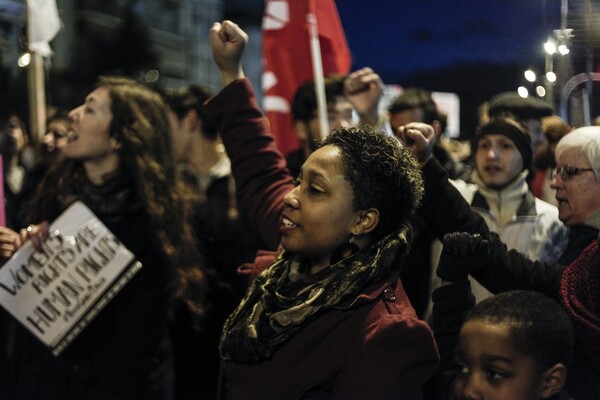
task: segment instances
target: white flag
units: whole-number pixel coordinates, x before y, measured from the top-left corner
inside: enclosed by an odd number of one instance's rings
[[[57,34],[61,27],[61,23],[59,18],[56,4],[56,0],[27,0],[28,12],[29,34],[29,50],[39,54],[44,57],[49,57],[52,52],[50,48],[49,43]]]

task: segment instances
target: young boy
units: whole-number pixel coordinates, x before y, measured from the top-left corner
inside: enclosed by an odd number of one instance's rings
[[[463,324],[458,335],[455,357],[456,374],[454,380],[454,391],[457,399],[516,399],[527,400],[550,399],[569,399],[568,395],[562,390],[566,380],[567,366],[572,358],[573,344],[573,332],[569,318],[563,308],[556,302],[537,292],[518,290],[498,294],[479,303],[466,312]]]

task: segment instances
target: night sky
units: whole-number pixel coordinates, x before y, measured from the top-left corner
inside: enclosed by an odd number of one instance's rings
[[[420,0],[416,1],[396,0],[337,0],[337,5],[354,61],[353,69],[370,65],[385,77],[392,77],[417,70],[442,68],[458,64],[483,62],[519,62],[526,68],[528,63],[543,63],[544,56],[542,44],[553,30],[560,27],[560,0],[505,0],[501,1],[483,0]]]
[[[543,44],[555,28],[560,28],[561,13],[561,0],[455,0],[451,1],[437,0],[337,0],[336,3],[353,58],[353,70],[367,66],[372,67],[383,79],[386,84],[397,84],[405,87],[416,86],[435,91],[456,93],[460,99],[460,133],[463,138],[471,136],[477,122],[477,107],[494,95],[506,91],[515,91],[520,84],[527,84],[522,73],[528,68],[533,68],[543,74],[545,55]]]

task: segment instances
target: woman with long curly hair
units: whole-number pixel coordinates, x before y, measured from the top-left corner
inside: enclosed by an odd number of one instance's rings
[[[6,390],[10,398],[29,399],[172,399],[173,377],[168,329],[168,316],[174,299],[178,295],[197,315],[202,313],[201,304],[204,287],[204,278],[194,238],[188,222],[188,199],[175,177],[174,163],[171,158],[166,107],[160,95],[140,84],[123,77],[102,77],[83,104],[70,112],[72,124],[63,153],[64,158],[49,171],[34,199],[28,222],[42,224],[32,225],[21,235],[38,248],[48,231],[48,221],[52,221],[76,200],[84,202],[108,228],[142,263],[141,269],[60,356],[56,357],[24,333],[16,335],[15,353],[0,376],[0,390]]]

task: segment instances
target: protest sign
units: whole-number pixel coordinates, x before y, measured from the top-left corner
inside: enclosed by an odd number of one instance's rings
[[[75,202],[51,224],[48,236],[41,251],[36,251],[29,241],[19,249],[0,269],[0,304],[57,356],[68,345],[133,276],[142,267],[133,255],[82,202]]]

